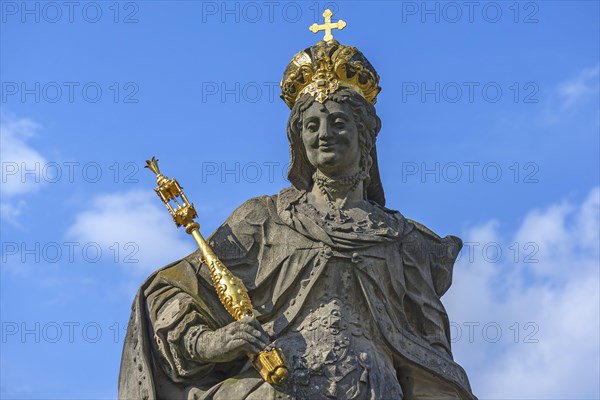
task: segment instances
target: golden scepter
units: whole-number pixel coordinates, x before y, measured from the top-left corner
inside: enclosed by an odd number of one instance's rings
[[[175,222],[177,227],[184,226],[187,233],[192,235],[198,245],[201,255],[201,261],[207,265],[218,296],[221,302],[234,319],[239,320],[246,316],[255,316],[256,312],[253,309],[247,290],[242,281],[224,266],[199,231],[200,224],[193,220],[198,216],[193,204],[189,202],[176,179],[169,179],[159,171],[157,159],[153,156],[151,160],[146,160],[146,167],[156,174],[158,186],[154,190],[164,203]],[[287,367],[280,349],[273,348],[267,351],[263,351],[256,355],[248,354],[254,366],[265,381],[271,384],[281,383],[288,373]],[[177,201],[178,197],[182,204]],[[169,202],[173,201],[175,206]]]

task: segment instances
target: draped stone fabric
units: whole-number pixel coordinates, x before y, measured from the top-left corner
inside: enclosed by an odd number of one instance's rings
[[[344,269],[355,288],[348,301],[361,309],[360,323],[368,327],[375,352],[361,350],[368,341],[353,338],[356,348],[348,347],[358,356],[344,358],[349,370],[366,371],[370,368],[371,378],[366,379],[366,372],[349,374],[348,384],[330,377],[330,388],[317,398],[388,398],[385,392],[397,387],[395,398],[414,399],[474,399],[465,372],[452,359],[447,315],[440,299],[450,286],[454,262],[462,245],[460,239],[452,236],[441,238],[421,225],[370,201],[365,220],[339,224],[323,216],[306,201],[306,192],[290,187],[273,196],[264,196],[252,199],[241,205],[210,238],[209,242],[220,259],[246,285],[259,321],[278,346],[284,348],[284,355],[292,367],[290,381],[277,388],[264,382],[244,357],[229,363],[205,363],[194,357],[194,340],[206,329],[217,329],[233,321],[219,302],[205,266],[201,266],[197,252],[154,272],[143,284],[134,301],[123,353],[119,383],[119,399],[247,399],[294,398],[302,371],[294,369],[295,361],[309,355],[290,345],[280,345],[303,326],[303,322],[318,304],[331,289],[326,285],[328,272]],[[372,376],[391,369],[396,375]],[[322,377],[305,378],[321,383]],[[337,336],[339,330],[323,330]]]

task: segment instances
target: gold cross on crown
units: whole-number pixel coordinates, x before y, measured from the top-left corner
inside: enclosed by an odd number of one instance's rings
[[[332,29],[336,29],[343,30],[346,26],[346,21],[340,20],[335,23],[331,23],[331,18],[333,14],[330,9],[326,9],[323,14],[325,20],[324,24],[320,25],[316,23],[312,24],[308,29],[314,33],[318,33],[320,31],[325,31],[325,35],[323,39],[324,41],[329,42],[333,40]]]

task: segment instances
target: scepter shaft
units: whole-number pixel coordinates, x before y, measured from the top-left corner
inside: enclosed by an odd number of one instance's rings
[[[199,231],[199,226],[197,222],[191,222],[186,225],[186,232],[192,235],[197,244],[201,254],[202,262],[208,266],[211,278],[220,300],[225,308],[237,321],[247,316],[256,316],[244,283],[227,268],[223,264]]]
[[[253,308],[246,288],[241,279],[235,276],[221,261],[199,231],[199,224],[194,220],[197,216],[193,203],[189,202],[177,180],[173,178],[170,179],[160,173],[157,159],[153,156],[151,160],[146,160],[146,167],[156,174],[157,184],[155,191],[164,203],[175,222],[177,227],[184,226],[187,233],[192,235],[198,246],[201,256],[201,261],[208,266],[211,278],[220,301],[234,319],[239,320],[247,316],[255,317],[256,313]],[[265,350],[257,354],[248,354],[254,366],[266,382],[273,384],[281,383],[287,376],[288,372],[287,367],[280,349],[274,347],[269,350]]]

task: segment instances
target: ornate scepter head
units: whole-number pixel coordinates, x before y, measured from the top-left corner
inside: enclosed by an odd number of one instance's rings
[[[158,160],[153,156],[151,160],[146,160],[146,167],[156,174],[157,182],[157,186],[154,190],[161,199],[167,208],[178,228],[182,226],[186,227],[186,231],[192,228],[197,228],[199,225],[194,220],[197,216],[193,203],[190,203],[183,192],[183,188],[179,184],[175,178],[170,179],[161,173],[158,166]]]

